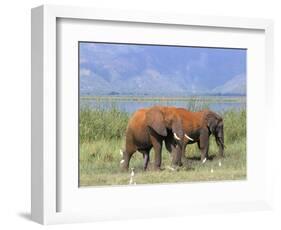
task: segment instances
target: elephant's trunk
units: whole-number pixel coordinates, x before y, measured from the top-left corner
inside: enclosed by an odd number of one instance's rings
[[[225,149],[224,141],[224,137],[223,135],[221,136],[216,136],[216,142],[219,148],[219,154],[222,158],[224,155],[224,147]]]

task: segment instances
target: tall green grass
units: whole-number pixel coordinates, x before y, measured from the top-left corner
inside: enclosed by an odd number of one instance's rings
[[[243,140],[245,140],[246,136],[246,110],[244,109],[242,110],[230,110],[225,112],[221,114],[224,120],[224,130],[225,136],[226,134],[225,141],[226,145],[229,144],[242,141]]]
[[[123,137],[125,132],[129,116],[126,112],[119,111],[114,105],[110,109],[100,108],[93,109],[86,107],[81,108],[80,113],[79,125],[80,131],[80,143],[94,141],[104,139],[110,140],[113,139],[119,139]]]

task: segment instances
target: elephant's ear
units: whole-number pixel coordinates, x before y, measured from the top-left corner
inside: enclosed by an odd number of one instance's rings
[[[147,125],[151,128],[157,133],[162,136],[167,136],[167,132],[165,123],[164,116],[161,110],[157,108],[150,108],[146,113],[146,121]]]

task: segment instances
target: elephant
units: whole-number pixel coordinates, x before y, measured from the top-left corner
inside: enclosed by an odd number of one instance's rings
[[[209,110],[204,110],[197,112],[192,112],[187,110],[183,108],[177,108],[176,114],[181,117],[182,122],[182,126],[184,134],[184,140],[178,148],[174,148],[176,140],[170,132],[165,139],[165,144],[167,149],[170,153],[174,151],[175,157],[175,164],[181,166],[182,164],[182,158],[184,157],[185,151],[187,144],[192,144],[197,143],[198,146],[201,152],[201,161],[204,163],[208,158],[209,142],[209,138],[212,134],[215,136],[216,142],[219,148],[219,156],[224,158],[224,150],[225,146],[224,143],[224,139],[223,118],[214,112]]]
[[[137,151],[143,154],[144,162],[143,169],[146,171],[150,157],[149,154],[151,149],[153,148],[155,153],[154,170],[160,170],[161,166],[162,156],[161,154],[163,141],[168,137],[179,141],[183,140],[184,133],[182,127],[182,120],[176,108],[177,107],[153,106],[154,107],[139,109],[133,114],[129,120],[126,131],[125,150],[121,150],[122,158],[121,163],[123,170],[128,170],[130,160],[133,154]],[[176,142],[169,140],[169,148],[174,152]]]

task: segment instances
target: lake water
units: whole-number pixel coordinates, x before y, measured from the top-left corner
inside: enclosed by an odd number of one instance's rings
[[[212,110],[217,112],[221,112],[232,109],[237,110],[246,109],[246,104],[245,100],[237,100],[227,101],[221,100],[217,101],[211,100],[213,101],[199,101],[195,103],[190,103],[189,101],[183,100],[175,101],[177,100],[167,101],[152,101],[150,100],[146,101],[140,100],[142,101],[126,100],[98,100],[95,98],[92,99],[90,98],[85,99],[81,98],[80,103],[81,108],[86,107],[103,109],[107,110],[113,107],[125,112],[132,113],[141,108],[149,107],[154,105],[173,106],[186,108],[190,108],[191,105],[194,110],[199,110],[207,107]]]

